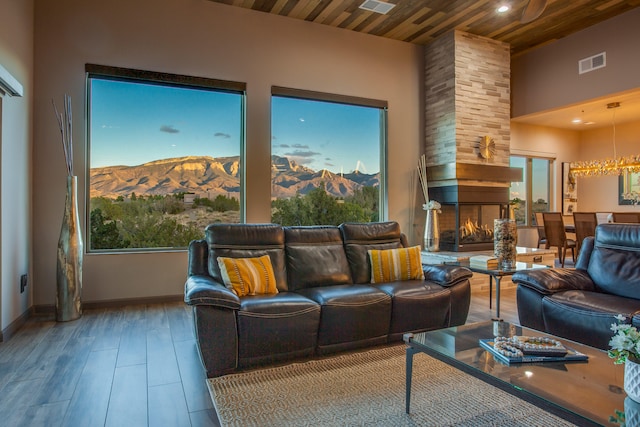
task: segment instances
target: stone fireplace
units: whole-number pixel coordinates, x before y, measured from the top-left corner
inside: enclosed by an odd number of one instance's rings
[[[425,150],[429,187],[429,198],[440,202],[442,209],[439,220],[440,228],[440,249],[450,251],[493,250],[493,220],[508,216],[509,187],[513,181],[522,181],[522,169],[509,167],[510,147],[510,95],[511,61],[509,44],[459,31],[452,31],[435,40],[425,47]]]
[[[440,249],[448,251],[468,251],[493,249],[493,220],[508,216],[509,190],[511,182],[522,181],[522,169],[510,167],[510,49],[509,44],[455,30],[447,33],[425,47],[425,148],[429,188],[429,198],[440,202],[442,209],[439,220],[440,230]]]

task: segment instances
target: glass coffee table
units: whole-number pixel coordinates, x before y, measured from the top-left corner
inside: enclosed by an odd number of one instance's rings
[[[578,425],[615,425],[608,418],[625,409],[625,393],[623,389],[624,365],[615,365],[606,352],[547,334],[503,321],[493,320],[421,333],[405,334],[404,339],[407,345],[406,354],[406,413],[410,412],[411,383],[414,353],[423,352],[454,367]],[[507,365],[499,361],[479,345],[479,340],[513,335],[522,336],[546,336],[559,340],[567,347],[588,355],[588,361],[525,363]]]
[[[489,283],[489,296],[490,308],[491,308],[493,281],[495,281],[496,289],[496,319],[500,319],[500,282],[502,277],[510,276],[519,271],[534,269],[546,269],[550,267],[542,264],[536,264],[520,262],[516,262],[513,268],[507,269],[495,268],[497,269],[479,267],[470,265],[468,262],[460,262],[456,264],[469,268],[472,272],[489,275],[490,278]]]

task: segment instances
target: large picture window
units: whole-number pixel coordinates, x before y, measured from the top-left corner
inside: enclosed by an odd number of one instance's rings
[[[343,222],[373,222],[381,220],[385,197],[384,190],[386,134],[386,102],[350,98],[282,88],[273,88],[272,105],[272,222],[284,225],[311,225],[330,224],[337,225]]]
[[[510,198],[512,205],[516,208],[515,213],[517,224],[530,226],[535,224],[534,216],[536,212],[544,212],[549,211],[550,188],[552,165],[552,160],[542,158],[519,156],[511,156],[510,161],[510,167],[522,168],[523,172],[523,182],[512,182],[510,190]]]
[[[244,102],[244,86],[237,83],[87,65],[88,87],[89,146],[88,155],[88,250],[93,251],[185,248],[192,239],[202,237],[204,227],[211,222],[241,222],[242,161]]]

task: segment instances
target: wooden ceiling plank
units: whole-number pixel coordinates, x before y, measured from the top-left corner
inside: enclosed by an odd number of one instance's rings
[[[270,13],[279,15],[285,6],[287,4],[288,0],[278,0],[275,5],[271,10]]]
[[[341,0],[333,0],[318,16],[314,21],[318,23],[329,24],[335,19],[345,10],[346,4]]]
[[[388,20],[389,16],[387,15],[381,15],[375,19],[370,23],[360,30],[358,30],[369,34],[370,33],[377,27],[383,23]]]
[[[449,31],[448,26],[450,25],[458,19],[458,15],[453,15],[449,17],[449,18],[442,21],[431,29],[431,30],[426,32],[425,35],[430,36],[432,36],[441,31],[444,30],[444,32]]]
[[[527,25],[520,23],[520,17],[528,0],[511,0],[512,10],[503,16],[495,16],[496,1],[490,0],[403,0],[390,0],[397,5],[389,14],[380,16],[358,9],[363,0],[208,0],[218,3],[305,20],[418,44],[425,44],[453,28],[510,43],[513,56],[567,36],[588,27],[636,8],[640,6],[640,0],[554,0],[549,2],[542,16]]]
[[[290,17],[300,19],[305,19],[308,15],[320,2],[320,0],[310,0],[306,1],[302,1],[298,2],[288,15]]]
[[[392,28],[386,32],[382,34],[384,37],[388,37],[396,39],[404,39],[404,37],[412,33],[417,28],[421,28],[414,22],[419,20],[430,13],[431,9],[426,7],[422,7],[421,9],[417,11],[408,19],[404,23]]]
[[[369,33],[377,35],[383,35],[392,29],[412,24],[412,22],[416,20],[416,14],[418,14],[422,8],[420,3],[412,1],[405,4],[403,4],[404,8],[397,10],[399,11],[394,13],[395,9],[386,15],[389,18],[379,22],[378,25],[368,31]]]
[[[344,11],[343,11],[332,21],[331,26],[338,27],[347,19],[348,19],[351,14],[351,13]]]
[[[306,16],[305,20],[312,22],[316,22],[315,21],[320,14],[334,1],[332,0],[321,0],[310,13]]]
[[[297,6],[299,2],[296,0],[288,0],[282,9],[279,14],[282,16],[288,16],[292,9],[296,7]]]
[[[347,19],[343,24],[344,26],[341,25],[341,28],[345,28],[351,30],[352,30],[357,27],[360,23],[364,21],[369,17],[372,12],[368,12],[370,13],[362,13],[358,14],[352,13],[350,18],[351,18],[350,22],[347,23]]]

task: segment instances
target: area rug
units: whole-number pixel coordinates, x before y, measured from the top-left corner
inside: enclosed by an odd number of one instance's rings
[[[414,355],[413,382],[410,414],[405,414],[405,345],[393,346],[305,362],[229,375],[208,380],[209,389],[222,426],[447,426],[569,426],[573,425],[522,400],[421,353]]]

